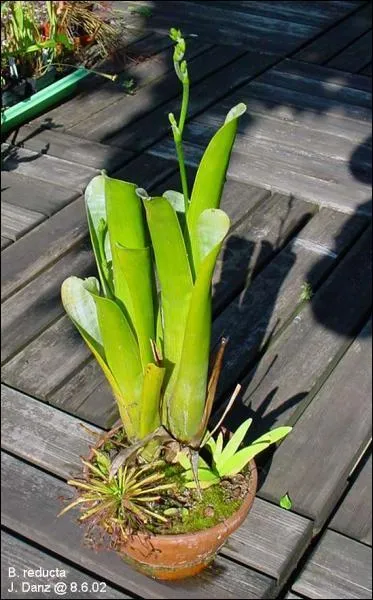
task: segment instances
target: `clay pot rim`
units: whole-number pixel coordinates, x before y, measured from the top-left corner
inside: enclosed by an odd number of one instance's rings
[[[252,458],[248,465],[250,470],[249,489],[241,504],[238,509],[223,521],[211,527],[194,532],[174,534],[169,534],[165,533],[159,534],[155,534],[149,531],[145,533],[139,531],[133,535],[140,540],[154,540],[167,538],[170,542],[174,542],[182,540],[201,538],[216,533],[217,535],[222,532],[227,533],[232,532],[238,528],[239,524],[243,522],[250,510],[254,501],[257,489],[258,481],[258,474],[255,461]],[[111,430],[104,432],[95,445],[91,446],[88,456],[85,460],[91,461],[94,455],[93,449],[98,449],[114,435],[118,431],[123,428],[122,424],[114,427]],[[88,468],[84,464],[83,469],[84,476],[88,475]]]

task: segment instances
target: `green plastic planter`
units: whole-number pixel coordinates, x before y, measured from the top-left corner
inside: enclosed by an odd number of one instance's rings
[[[1,119],[1,133],[5,134],[11,130],[19,126],[43,112],[69,95],[76,88],[80,81],[89,75],[89,71],[84,68],[79,68],[70,74],[34,94],[29,98],[18,103],[2,112]]]

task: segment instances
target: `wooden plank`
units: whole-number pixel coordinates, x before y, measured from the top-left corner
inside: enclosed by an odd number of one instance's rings
[[[139,90],[132,96],[119,99],[116,103],[97,113],[92,113],[82,122],[69,129],[73,134],[122,147],[120,134],[128,129],[132,130],[135,123],[141,123],[136,129],[138,137],[147,139],[154,128],[162,125],[163,134],[167,132],[169,125],[167,113],[175,110],[175,100],[170,100],[180,96],[180,83],[172,69],[172,52],[166,61],[170,72],[164,77],[157,78],[154,83]],[[205,77],[244,53],[236,48],[224,48],[198,44],[193,40],[187,40],[188,47],[187,55],[192,60],[188,61],[188,69],[193,87]],[[139,151],[139,145],[135,144],[130,149],[134,151]],[[148,121],[154,124],[148,133]],[[140,150],[145,146],[143,141]],[[139,126],[141,131],[141,135],[139,137]],[[161,113],[162,119],[158,118]],[[172,108],[168,108],[171,104]]]
[[[41,115],[32,121],[32,125],[39,126],[51,125],[55,128],[65,129],[83,120],[93,112],[102,110],[109,105],[124,97],[129,100],[131,96],[125,94],[121,81],[113,82],[96,75],[92,75],[84,79],[79,86],[79,93],[75,93],[71,99],[49,111],[47,115]],[[126,48],[125,56],[119,57],[119,64],[112,65],[111,59],[108,66],[105,61],[101,68],[104,73],[119,73],[124,80],[133,79],[137,84],[138,88],[147,83],[153,79],[152,70],[156,76],[159,71],[159,59],[156,55],[158,51],[162,51],[166,45],[171,45],[171,40],[165,36],[153,34]]]
[[[354,7],[351,2],[349,6],[339,3],[338,10],[329,1],[322,6],[315,2],[311,5],[309,2],[306,8],[303,6],[304,2],[292,2],[288,3],[275,1],[266,0],[266,2],[254,1],[247,2],[243,0],[239,2],[230,1],[230,5],[234,5],[237,10],[241,10],[247,14],[253,13],[287,21],[293,21],[299,23],[312,24],[316,26],[325,25],[336,19],[341,17]],[[227,5],[226,0],[212,1],[211,4],[223,7]],[[200,0],[199,4],[204,4],[204,0]]]
[[[260,139],[255,139],[255,144],[245,142],[245,153],[241,147],[241,152],[233,151],[227,177],[249,184],[260,185],[268,189],[289,195],[296,190],[298,198],[348,213],[354,213],[371,214],[371,202],[369,202],[371,170],[364,166],[360,166],[352,173],[347,165],[332,159],[325,161],[324,157],[312,153],[312,151],[298,152],[291,145],[285,146],[280,143],[273,143]],[[203,152],[203,147],[186,141],[184,145],[184,154],[187,164],[194,166],[198,164]],[[151,153],[159,157],[170,158],[174,150],[171,140],[160,141],[150,149]]]
[[[359,10],[337,24],[322,35],[318,37],[304,48],[294,55],[296,59],[311,63],[323,64],[345,48],[348,45],[365,32],[371,27],[372,9],[370,2],[360,8]]]
[[[85,277],[95,275],[96,271],[91,249],[87,244],[81,244],[73,248],[19,291],[2,304],[1,335],[2,342],[1,355],[1,363],[13,355],[63,314],[63,309],[60,296],[60,287],[65,278],[73,274],[80,277]]]
[[[18,174],[44,181],[77,191],[82,191],[86,185],[98,172],[96,169],[75,163],[46,154],[41,154],[25,148],[16,147],[3,144],[5,148],[3,159],[2,166],[5,171],[13,171]]]
[[[4,435],[2,439],[3,448],[63,478],[75,476],[81,466],[79,456],[87,454],[88,444],[92,444],[94,440],[80,425],[77,419],[34,400],[14,390],[2,386],[3,425]],[[279,506],[257,499],[248,518],[238,532],[232,535],[227,546],[222,550],[222,554],[243,563],[277,579],[281,583],[288,575],[293,567],[293,563],[311,539],[312,526],[309,521],[290,512],[283,511]],[[19,435],[28,439],[19,449]]]
[[[290,98],[282,103],[278,103],[275,96],[260,91],[254,91],[249,86],[234,93],[227,98],[220,101],[218,105],[213,106],[213,114],[203,115],[209,119],[221,117],[223,119],[230,108],[236,103],[243,101],[248,105],[248,112],[240,119],[244,131],[256,126],[257,120],[265,118],[280,120],[290,124],[297,124],[312,130],[346,139],[357,144],[364,143],[371,145],[368,141],[366,123],[350,120],[312,109],[304,110],[301,102],[297,102]]]
[[[332,531],[327,531],[324,535],[312,556],[309,560],[301,574],[293,585],[295,591],[309,598],[323,598],[330,599],[334,598],[345,599],[367,599],[372,597],[372,571],[371,567],[372,555],[372,549]]]
[[[1,237],[1,251],[4,247],[5,248],[11,244],[11,240],[2,236]]]
[[[2,199],[1,202],[1,232],[3,236],[15,241],[34,227],[45,219],[44,215],[37,212],[21,207],[23,208],[11,204]]]
[[[277,498],[283,489],[289,490],[295,512],[314,518],[316,529],[324,522],[339,499],[347,483],[347,478],[372,436],[372,427],[370,418],[372,389],[371,374],[372,349],[371,344],[371,321],[361,332],[312,401],[297,421],[293,432],[280,446],[275,453],[271,464],[270,471],[261,489],[261,496],[265,498]],[[309,348],[320,356],[322,349],[311,340],[304,319],[297,322],[298,335],[303,335],[308,347],[307,371],[313,370],[314,359],[309,356]],[[302,372],[298,371],[299,386],[291,388],[293,394],[310,389],[308,376],[306,382]],[[324,335],[324,369],[328,370],[333,357]],[[288,362],[287,373],[289,380],[293,379],[292,374],[299,364],[297,359]],[[323,328],[336,329],[331,320],[323,322]],[[303,407],[298,406],[291,420],[294,422]],[[298,344],[297,356],[303,355],[303,348]],[[280,382],[278,391],[285,393]],[[348,335],[346,329],[344,334],[341,330],[338,335]],[[334,303],[339,302],[335,294]],[[288,394],[281,397],[288,400]],[[353,408],[350,404],[353,397]]]
[[[96,142],[85,140],[73,135],[64,133],[54,129],[46,129],[30,125],[26,125],[20,129],[18,134],[17,143],[24,147],[39,153],[46,154],[100,170],[104,169],[111,173],[127,162],[133,157],[133,153],[111,146],[107,146]]]
[[[286,58],[275,67],[276,71],[287,73],[308,79],[319,81],[322,85],[332,84],[340,89],[342,96],[347,99],[348,95],[352,96],[353,92],[355,92],[357,103],[362,99],[367,101],[372,92],[372,85],[365,77],[350,73],[342,73],[338,70],[334,69],[330,67],[315,65],[292,59]],[[364,7],[372,11],[371,7],[369,4]],[[362,98],[359,98],[359,92]],[[345,87],[347,91],[346,95]]]
[[[226,394],[243,376],[263,349],[279,335],[284,327],[299,311],[302,304],[301,296],[303,283],[308,281],[314,291],[319,286],[341,256],[361,232],[362,221],[348,218],[321,210],[300,233],[259,275],[250,286],[213,322],[212,340],[215,345],[222,334],[229,336],[220,383],[220,395]],[[283,420],[289,419],[289,412],[293,411],[295,402],[285,401],[309,390],[339,349],[348,343],[337,331],[347,336],[352,334],[369,307],[369,254],[365,254],[369,240],[366,234],[362,242],[358,243],[315,297],[312,307],[307,306],[279,339],[279,348],[273,344],[263,358],[253,377],[253,372],[243,383],[244,395],[243,405],[259,412],[263,418],[282,405]],[[235,421],[244,418],[237,402],[229,417]],[[351,281],[351,288],[348,294],[341,288],[340,281]],[[308,359],[310,346],[316,348],[312,354],[312,361]],[[334,314],[329,314],[330,306],[335,309]],[[266,400],[271,402],[270,407],[266,407]],[[265,375],[270,367],[270,377]]]
[[[60,598],[62,594],[55,591],[54,587],[58,582],[66,585],[67,592],[70,598],[85,599],[88,593],[90,598],[105,598],[108,593],[112,599],[132,597],[95,578],[95,574],[92,576],[73,567],[62,560],[55,558],[31,545],[20,540],[2,530],[1,535],[2,582],[1,587],[1,598],[10,598],[21,597],[26,594],[31,595],[38,589],[38,598]],[[45,576],[35,576],[40,568]]]
[[[2,200],[14,205],[29,209],[50,216],[78,197],[78,192],[40,180],[34,179],[11,172],[2,171]]]
[[[356,89],[353,84],[354,82],[345,81],[340,83],[334,82],[335,71],[320,66],[321,76],[316,78],[315,75],[316,68],[314,68],[312,76],[303,66],[302,72],[293,61],[285,61],[282,64],[269,70],[257,79],[257,83],[264,83],[269,85],[293,90],[300,93],[314,96],[342,106],[349,105],[366,108],[371,108],[372,104],[372,99],[371,90],[366,90]],[[357,80],[361,80],[361,76],[357,76]]]
[[[297,594],[296,594],[291,591],[289,592],[288,592],[284,598],[286,599],[284,600],[302,600],[302,597]]]
[[[372,508],[372,490],[371,486],[372,480],[372,457],[371,454],[357,476],[342,503],[338,509],[329,526],[332,529],[347,536],[366,544],[372,545],[372,524],[371,520]]]
[[[130,95],[114,95],[107,90],[104,103],[97,105],[94,100],[98,94],[89,94],[87,98],[89,111],[82,105],[80,111],[72,122],[65,121],[65,127],[75,135],[99,141],[104,141],[122,127],[127,125],[140,116],[153,109],[160,103],[164,102],[180,91],[180,83],[173,72],[172,51],[167,50],[151,59],[137,65],[135,74],[130,76],[136,83],[135,93]],[[190,69],[193,69],[193,63],[201,54],[208,55],[211,45],[191,38],[188,42],[188,55],[190,59]],[[140,68],[145,71],[141,79],[138,72]]]
[[[279,144],[279,139],[285,149],[291,147],[297,155],[307,154],[314,157],[331,159],[333,166],[335,159],[346,164],[339,166],[339,173],[344,176],[343,166],[346,173],[348,172],[348,163],[356,147],[350,139],[314,130],[302,124],[295,122],[288,122],[270,117],[260,116],[254,120],[251,113],[239,125],[234,147],[235,151],[244,154],[251,148],[255,148],[257,144],[269,142],[275,146]],[[222,122],[213,115],[203,114],[188,124],[186,131],[186,138],[200,145],[205,145]],[[355,161],[356,167],[366,171],[370,170],[372,155],[371,146],[362,144]]]
[[[368,63],[372,60],[372,43],[371,38],[372,34],[371,30],[363,35],[349,46],[342,52],[328,62],[327,65],[333,68],[353,73],[357,73]]]
[[[83,198],[79,198],[64,208],[45,222],[40,225],[19,241],[2,252],[1,259],[1,295],[3,300],[19,289],[50,264],[84,238],[88,232]]]
[[[112,552],[95,553],[81,542],[82,530],[76,525],[76,512],[72,512],[59,519],[55,518],[59,508],[57,498],[71,495],[71,488],[60,480],[8,455],[3,455],[2,466],[2,521],[4,525],[51,551],[67,557],[75,563],[94,573],[97,578],[102,578],[126,589],[130,589],[133,594],[148,598],[214,598],[274,598],[274,580],[220,556],[216,560],[212,566],[197,577],[185,580],[180,586],[174,583],[160,582],[147,578],[128,567],[119,556]],[[23,509],[27,505],[27,512]]]
[[[213,278],[214,291],[213,302],[214,315],[220,313],[255,277],[268,262],[277,254],[311,217],[314,211],[313,206],[277,193],[262,199],[259,206],[233,230],[224,243]],[[239,192],[235,197],[240,197]]]
[[[239,52],[232,48],[228,54],[227,49],[219,48],[220,61],[225,57],[228,64],[224,69],[216,69],[215,60],[213,66],[213,73],[201,81],[197,82],[198,73],[202,72],[203,60],[193,75],[193,62],[191,66],[191,78],[196,85],[192,85],[191,97],[188,110],[188,117],[190,118],[206,109],[209,105],[216,102],[229,91],[231,91],[247,82],[264,69],[268,67],[276,61],[275,55],[251,53],[245,53],[233,61],[232,52]],[[108,142],[124,148],[139,151],[163,137],[167,132],[167,114],[175,110],[176,105],[174,99],[156,109],[150,114],[146,115],[131,126],[126,128],[110,138]]]
[[[5,364],[2,368],[2,380],[9,385],[38,397],[44,400],[48,400],[48,395],[86,361],[90,358],[90,352],[80,335],[68,317],[64,315]]]

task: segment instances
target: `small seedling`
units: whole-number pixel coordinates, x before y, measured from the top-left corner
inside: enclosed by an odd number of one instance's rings
[[[290,497],[288,493],[286,493],[280,498],[280,502],[279,503],[281,507],[282,508],[286,510],[291,510],[292,506],[292,502]]]
[[[313,295],[312,285],[308,282],[304,282],[301,287],[301,291],[300,300],[304,302],[310,301]]]

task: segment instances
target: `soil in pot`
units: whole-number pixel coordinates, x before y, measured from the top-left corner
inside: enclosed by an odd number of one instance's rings
[[[158,498],[145,506],[150,512],[145,523],[136,511],[145,507],[141,502],[141,493],[137,498],[123,496],[121,501],[122,528],[117,526],[118,520],[111,509],[105,512],[111,517],[105,520],[105,513],[97,510],[97,504],[81,505],[82,510],[96,507],[94,518],[85,520],[88,526],[87,539],[96,546],[103,542],[116,550],[125,561],[147,575],[157,579],[175,580],[195,575],[210,564],[227,539],[244,521],[253,503],[257,485],[257,473],[254,461],[251,462],[243,473],[232,478],[223,480],[218,484],[203,490],[201,499],[195,489],[186,489],[182,475],[183,469],[177,464],[169,464],[163,460],[158,462],[155,471],[146,471],[146,477],[151,479],[161,472],[162,480],[156,480],[153,487]],[[103,437],[91,452],[85,464],[84,481],[90,483],[97,478],[94,471],[87,467],[87,462],[100,469],[105,461],[111,462],[125,442],[121,429],[117,429]],[[140,459],[140,463],[128,465],[126,473],[131,474],[133,470],[145,468]],[[150,487],[142,492],[142,498],[154,497]],[[129,508],[123,513],[123,505]],[[137,484],[142,482],[140,476]],[[135,512],[131,513],[131,506]]]

